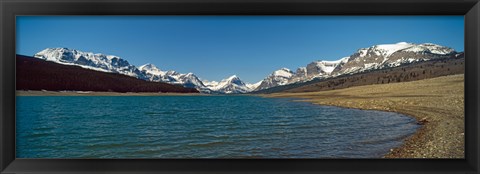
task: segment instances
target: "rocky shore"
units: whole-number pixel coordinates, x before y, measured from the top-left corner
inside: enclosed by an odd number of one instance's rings
[[[390,150],[390,152],[383,157],[388,158],[464,158],[465,152],[464,145],[465,141],[464,134],[464,74],[459,74],[409,82],[361,86],[329,91],[297,93],[278,93],[262,95],[266,97],[286,97],[301,98],[305,101],[311,102],[317,104],[362,109],[387,111],[400,113],[414,117],[419,124],[423,125],[415,134],[407,138],[402,146]]]

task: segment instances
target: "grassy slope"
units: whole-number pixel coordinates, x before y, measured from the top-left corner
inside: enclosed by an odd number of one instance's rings
[[[460,74],[415,81],[398,83],[374,85],[361,86],[335,90],[315,92],[295,93],[277,93],[264,95],[268,97],[294,97],[303,98],[307,101],[323,105],[329,105],[353,108],[379,110],[396,112],[406,114],[414,117],[418,120],[425,119],[428,121],[416,134],[408,138],[403,146],[392,150],[386,157],[413,158],[464,158],[464,75]]]

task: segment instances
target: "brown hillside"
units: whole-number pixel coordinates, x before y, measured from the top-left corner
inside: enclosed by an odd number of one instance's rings
[[[16,90],[38,90],[61,91],[65,90],[70,91],[94,91],[127,92],[156,92],[187,93],[198,93],[197,89],[189,88],[185,88],[181,86],[158,82],[149,82],[125,75],[96,71],[87,69],[76,66],[59,64],[27,56],[17,55],[16,58]]]

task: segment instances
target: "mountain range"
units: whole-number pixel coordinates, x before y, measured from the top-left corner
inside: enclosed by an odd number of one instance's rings
[[[203,93],[246,93],[252,91],[256,88],[255,84],[248,84],[244,82],[238,77],[235,75],[229,77],[219,82],[211,81],[213,82],[204,81],[200,80],[195,74],[191,73],[183,74],[172,70],[164,71],[153,64],[149,63],[138,67],[131,65],[128,61],[117,56],[97,53],[85,52],[73,49],[65,48],[48,48],[35,54],[34,57],[66,65],[75,65],[94,70],[99,71],[122,74],[138,78],[143,80],[157,82],[166,82],[166,83],[182,85],[188,88],[194,88]]]
[[[441,58],[450,57],[459,53],[452,48],[430,43],[418,44],[403,42],[392,44],[383,44],[359,49],[348,57],[344,57],[334,61],[330,61],[320,60],[311,62],[304,67],[300,67],[294,72],[286,68],[281,68],[273,72],[262,80],[254,84],[249,84],[244,82],[238,77],[234,75],[220,81],[221,82],[202,80],[193,73],[182,74],[172,70],[165,71],[152,64],[146,64],[138,67],[131,65],[128,61],[117,56],[87,52],[66,48],[48,48],[37,53],[34,57],[66,65],[75,65],[94,70],[127,75],[148,81],[159,82],[182,85],[189,88],[194,88],[203,93],[245,93],[262,90],[274,87],[296,83],[301,83],[310,81],[314,79],[325,79],[347,74],[354,74],[370,70],[397,67],[401,65]]]
[[[359,49],[350,56],[341,58],[335,61],[328,61],[320,60],[309,63],[304,67],[300,67],[294,72],[286,68],[282,68],[274,72],[265,78],[262,82],[254,91],[266,89],[274,87],[296,83],[301,83],[317,79],[323,79],[335,77],[342,75],[353,74],[378,69],[390,68],[412,63],[426,61],[434,59],[449,58],[458,54],[460,54],[451,48],[430,43],[418,44],[403,42],[392,44],[386,44],[376,45],[366,48]]]

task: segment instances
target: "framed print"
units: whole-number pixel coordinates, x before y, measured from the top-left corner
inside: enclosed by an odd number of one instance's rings
[[[1,109],[0,168],[2,173],[210,173],[220,172],[243,173],[281,172],[352,173],[400,172],[409,173],[478,173],[478,72],[479,10],[478,1],[352,1],[181,1],[20,1],[1,1]]]

